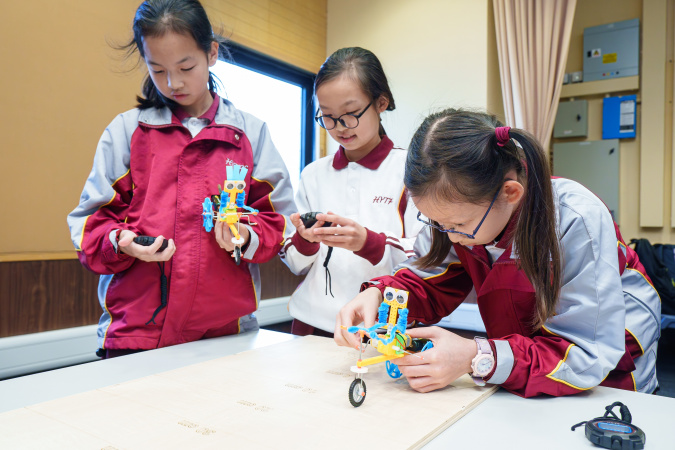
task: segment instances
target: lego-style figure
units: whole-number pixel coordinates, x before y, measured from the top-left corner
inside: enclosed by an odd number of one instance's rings
[[[361,337],[361,343],[359,347],[360,355],[356,366],[352,366],[351,370],[357,374],[349,389],[349,401],[355,407],[360,406],[365,399],[366,387],[361,375],[368,372],[367,366],[385,361],[387,372],[391,378],[398,378],[402,375],[397,365],[390,361],[399,358],[407,354],[412,354],[416,351],[423,351],[433,347],[432,341],[414,339],[406,333],[408,312],[407,305],[409,292],[391,287],[385,287],[384,298],[378,309],[378,323],[368,328],[354,326],[347,328],[349,332],[358,333]],[[361,359],[364,349],[369,344],[382,355],[365,359]],[[364,345],[363,340],[367,335],[367,341]],[[378,330],[384,330],[384,333],[378,333]]]
[[[238,229],[241,217],[246,215],[250,225],[257,225],[251,222],[249,216],[258,214],[258,210],[252,208],[245,205],[245,189],[246,185],[245,178],[248,171],[247,167],[235,164],[226,167],[226,178],[223,189],[218,185],[219,195],[213,197],[213,202],[210,197],[205,198],[203,205],[203,225],[206,231],[210,232],[213,226],[215,220],[227,223],[233,235],[232,242],[235,246],[233,256],[237,265],[240,265],[241,255],[241,247],[245,241],[240,234]],[[218,212],[215,218],[213,207],[215,201]],[[248,212],[239,211],[243,209]]]

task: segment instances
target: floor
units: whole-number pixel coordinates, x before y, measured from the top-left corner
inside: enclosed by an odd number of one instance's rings
[[[662,334],[659,343],[657,363],[657,376],[660,384],[660,388],[656,395],[671,397],[675,398],[675,328],[670,328],[662,330]],[[279,324],[263,327],[265,329],[283,332],[290,333],[290,326],[291,322],[285,322]],[[451,330],[465,337],[473,337],[476,333],[471,331],[459,330]]]

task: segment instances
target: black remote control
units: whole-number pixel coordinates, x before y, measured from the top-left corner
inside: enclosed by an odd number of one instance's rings
[[[300,218],[306,228],[311,228],[318,220],[316,219],[316,215],[321,213],[319,212],[308,212],[301,215]],[[330,222],[326,222],[321,226],[324,227],[329,227],[333,224]]]
[[[157,237],[147,236],[142,235],[134,238],[132,241],[140,245],[147,246],[152,245],[155,241]],[[168,239],[165,238],[157,252],[161,252],[168,247]]]

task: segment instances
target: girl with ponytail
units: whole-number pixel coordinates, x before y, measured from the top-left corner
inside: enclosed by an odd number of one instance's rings
[[[408,318],[429,326],[455,310],[473,290],[488,338],[466,339],[439,327],[410,329],[411,336],[430,339],[435,343],[423,359],[407,356],[396,361],[413,389],[425,392],[445,387],[463,374],[470,373],[477,384],[495,383],[521,396],[573,394],[600,385],[651,393],[656,389],[655,362],[659,331],[660,301],[634,251],[626,246],[608,209],[599,198],[575,181],[551,177],[547,156],[535,138],[524,130],[505,127],[492,115],[464,110],[448,109],[427,117],[411,140],[405,173],[405,184],[420,213],[417,218],[427,225],[415,244],[416,256],[397,267],[393,275],[365,282],[361,293],[339,312],[335,337],[338,344],[356,346],[356,338],[341,327],[363,322],[368,326],[374,324],[385,286],[410,291]]]

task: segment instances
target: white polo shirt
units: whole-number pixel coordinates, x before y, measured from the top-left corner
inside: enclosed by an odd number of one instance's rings
[[[331,278],[330,287],[327,292],[326,272],[323,266],[328,250],[326,244],[310,243],[296,233],[287,241],[280,253],[281,258],[296,275],[306,274],[306,278],[291,296],[289,311],[294,318],[325,331],[333,332],[337,314],[342,307],[359,293],[361,283],[378,276],[391,274],[393,268],[413,254],[414,239],[423,225],[416,219],[417,209],[408,197],[403,181],[407,151],[393,148],[393,142],[386,136],[368,155],[356,162],[350,162],[341,146],[333,157],[325,157],[310,164],[302,172],[299,190],[296,196],[296,204],[299,212],[331,212],[355,221],[367,229],[368,237],[362,250],[354,252],[334,247],[328,266]]]

